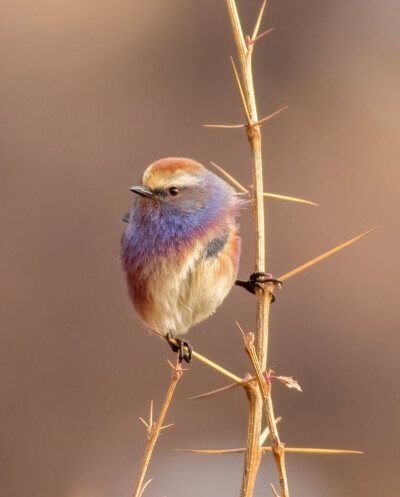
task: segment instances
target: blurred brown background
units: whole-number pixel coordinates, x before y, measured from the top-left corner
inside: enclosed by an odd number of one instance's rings
[[[204,130],[201,123],[239,123],[244,120],[228,58],[235,51],[224,1],[29,0],[2,0],[0,7],[1,199],[1,315],[0,495],[11,497],[110,497],[131,495],[145,444],[145,430],[137,417],[147,417],[151,398],[158,410],[171,374],[165,360],[174,358],[166,345],[146,332],[128,301],[119,261],[120,219],[131,203],[130,185],[137,183],[147,164],[162,156],[179,155],[219,163],[247,185],[251,182],[248,145],[242,130]],[[319,208],[267,200],[269,270],[278,276],[368,228],[381,224],[380,230],[346,250],[286,282],[273,307],[270,361],[278,374],[294,375],[303,387],[303,394],[274,386],[276,413],[283,416],[281,438],[290,446],[353,448],[365,451],[363,456],[288,455],[288,470],[293,496],[399,496],[399,332],[398,322],[399,171],[400,3],[394,0],[270,1],[263,27],[277,29],[256,46],[254,65],[260,117],[288,104],[292,108],[263,127],[266,190],[319,201]],[[239,390],[201,401],[187,401],[188,397],[228,383],[225,379],[194,360],[177,390],[167,421],[176,424],[162,434],[148,473],[154,480],[145,495],[179,497],[239,495],[243,456],[199,456],[174,452],[174,448],[211,448],[243,446],[246,427],[246,398]],[[242,289],[234,289],[218,313],[189,333],[196,349],[242,376],[250,368],[235,321],[250,331],[254,325],[254,302]],[[247,211],[240,220],[244,243],[241,277],[251,273],[253,252],[251,215]],[[272,457],[264,456],[255,496],[271,495],[268,484],[276,478]],[[250,33],[261,0],[239,0],[245,31]]]

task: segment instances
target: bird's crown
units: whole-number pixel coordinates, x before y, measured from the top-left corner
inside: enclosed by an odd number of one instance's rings
[[[173,187],[182,188],[198,184],[203,180],[203,175],[206,170],[201,164],[191,159],[185,158],[174,158],[173,157],[159,160],[153,163],[147,168],[142,177],[142,184],[147,187],[153,189],[166,189]]]

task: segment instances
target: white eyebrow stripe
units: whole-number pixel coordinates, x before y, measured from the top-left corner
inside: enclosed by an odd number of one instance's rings
[[[177,172],[173,174],[168,178],[167,179],[169,186],[175,186],[179,187],[192,186],[199,183],[200,179],[197,175],[193,175],[188,173],[183,173],[179,171],[177,171]]]
[[[168,188],[174,186],[180,188],[191,186],[199,184],[203,180],[197,175],[192,174],[179,170],[164,176],[160,174],[148,175],[145,174],[143,178],[143,183],[152,188]]]

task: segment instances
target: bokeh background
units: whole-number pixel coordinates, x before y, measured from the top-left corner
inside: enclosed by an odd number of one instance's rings
[[[128,188],[137,182],[148,163],[166,155],[190,156],[206,164],[215,160],[247,186],[251,181],[248,145],[243,131],[202,129],[202,123],[239,123],[244,120],[229,60],[234,46],[224,1],[2,0],[0,5],[1,201],[0,291],[1,297],[0,404],[0,494],[9,497],[110,497],[131,495],[147,437],[138,416],[147,417],[152,398],[158,411],[171,374],[165,358],[174,359],[167,346],[144,330],[128,300],[119,261],[119,241],[124,227],[120,221],[132,201]],[[282,415],[281,438],[290,446],[363,449],[364,456],[288,455],[287,464],[293,496],[399,496],[399,328],[398,324],[399,228],[400,3],[394,0],[270,1],[262,29],[277,28],[255,47],[254,68],[260,117],[288,104],[291,109],[263,126],[266,190],[310,199],[321,204],[318,208],[267,200],[268,269],[278,276],[371,227],[381,225],[378,231],[337,255],[286,282],[273,306],[270,363],[278,374],[293,375],[303,385],[303,394],[274,386],[276,414]],[[175,423],[160,438],[147,476],[154,478],[145,495],[179,497],[239,495],[243,456],[203,456],[178,453],[175,448],[215,448],[244,446],[247,404],[243,392],[236,390],[205,400],[189,401],[187,397],[227,384],[226,379],[194,360],[178,388],[166,421]],[[237,287],[214,316],[189,332],[193,347],[241,376],[250,368],[235,321],[248,330],[255,328],[253,297]],[[240,221],[244,247],[240,274],[244,278],[254,269],[251,212],[244,212]],[[255,496],[271,495],[268,484],[277,481],[272,456],[263,459]],[[251,32],[260,0],[238,0],[245,32]]]

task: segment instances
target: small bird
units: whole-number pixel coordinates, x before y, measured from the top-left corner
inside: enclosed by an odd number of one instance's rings
[[[128,224],[121,243],[122,265],[126,274],[129,294],[137,312],[147,326],[165,335],[169,340],[174,339],[179,347],[169,342],[174,351],[179,351],[179,360],[190,361],[192,350],[188,342],[180,338],[189,328],[210,316],[221,304],[235,283],[254,293],[256,288],[262,288],[258,282],[271,281],[268,277],[260,280],[253,274],[248,281],[236,281],[241,250],[241,245],[236,218],[240,209],[246,202],[223,180],[192,159],[171,157],[158,160],[150,165],[144,172],[141,185],[129,188],[136,194],[130,213],[123,218]]]
[[[122,263],[127,279],[129,295],[137,312],[147,326],[177,340],[180,345],[180,360],[190,361],[191,349],[185,350],[186,341],[179,339],[191,327],[207,318],[223,301],[235,283],[238,271],[241,248],[241,241],[235,219],[244,203],[231,186],[196,161],[186,158],[165,158],[152,163],[144,172],[141,185],[129,188],[138,196],[134,199],[122,243]]]

